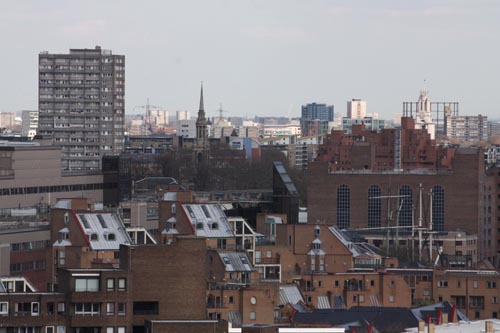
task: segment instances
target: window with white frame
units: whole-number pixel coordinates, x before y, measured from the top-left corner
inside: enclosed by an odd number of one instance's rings
[[[125,327],[118,327],[117,332],[118,333],[125,333],[126,329]]]
[[[253,312],[253,311],[249,313],[249,319],[252,320],[256,320],[256,312]]]
[[[115,311],[115,303],[106,303],[106,314],[109,315],[114,315]]]
[[[9,303],[7,302],[0,302],[0,315],[8,315]]]
[[[75,281],[75,292],[95,292],[99,291],[99,279],[97,278],[76,278]]]
[[[96,316],[100,315],[100,304],[98,303],[75,303],[75,315],[83,315]]]
[[[124,278],[119,278],[118,281],[118,289],[119,291],[123,291],[126,290],[126,279]]]
[[[114,327],[107,327],[106,329],[106,333],[114,333]]]

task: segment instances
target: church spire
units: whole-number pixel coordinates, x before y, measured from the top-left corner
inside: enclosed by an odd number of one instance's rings
[[[198,120],[205,120],[204,102],[203,93],[203,82],[201,82],[200,100],[199,110],[198,115]]]

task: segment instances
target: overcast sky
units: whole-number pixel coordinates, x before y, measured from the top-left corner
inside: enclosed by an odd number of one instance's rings
[[[148,96],[151,103],[171,110],[197,111],[200,80],[205,82],[205,107],[209,116],[214,116],[221,102],[228,116],[244,115],[299,116],[301,105],[310,102],[321,102],[335,105],[335,112],[345,113],[347,100],[356,96],[367,101],[369,110],[389,119],[401,111],[403,101],[416,101],[425,79],[432,101],[459,101],[461,114],[483,114],[500,117],[498,97],[500,90],[500,1],[467,0],[427,1],[394,1],[274,0],[126,1],[98,0],[74,1],[22,1],[0,0],[0,39],[2,47],[0,62],[0,111],[14,111],[37,108],[37,69],[38,53],[44,50],[54,53],[68,52],[69,48],[92,48],[96,45],[126,56],[126,113],[132,113],[135,106],[144,105]]]

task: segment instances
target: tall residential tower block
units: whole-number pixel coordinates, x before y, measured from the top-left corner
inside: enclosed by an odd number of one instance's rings
[[[113,55],[111,51],[102,49],[97,46],[93,49],[70,49],[69,54],[51,54],[44,52],[39,53],[39,123],[38,134],[45,137],[51,137],[54,144],[62,147],[62,170],[72,172],[84,172],[101,170],[102,156],[119,154],[123,149],[124,145],[125,75],[125,55]]]

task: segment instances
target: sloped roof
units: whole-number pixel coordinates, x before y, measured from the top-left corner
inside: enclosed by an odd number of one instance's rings
[[[300,324],[313,324],[342,325],[355,322],[366,322],[370,323],[381,332],[390,333],[398,333],[403,332],[405,328],[418,326],[418,321],[408,308],[387,307],[354,307],[348,310],[316,310],[310,313],[298,312],[294,315],[293,322]]]
[[[109,213],[82,213],[77,215],[77,220],[81,227],[84,231],[88,238],[90,246],[92,250],[119,250],[120,244],[131,244],[130,240],[122,221],[117,215]]]
[[[379,252],[380,250],[371,244],[364,242],[360,241],[359,234],[350,232],[342,231],[333,226],[328,228],[332,234],[338,238],[348,249],[352,254],[354,258],[359,257],[365,256],[371,257],[375,257],[379,258],[380,256]]]
[[[242,316],[240,312],[238,311],[229,311],[228,314],[228,320],[232,325],[234,327],[241,327],[242,325]]]
[[[220,257],[225,266],[226,272],[250,272],[254,270],[252,266],[248,256],[247,256],[246,252],[218,252]]]
[[[234,233],[230,224],[220,205],[214,204],[183,204],[182,206],[189,221],[192,225],[196,235],[201,237],[214,238],[230,238],[234,237]]]
[[[280,285],[280,305],[292,304],[293,305],[304,301],[299,289],[297,285],[295,284],[286,284],[284,285]]]
[[[320,309],[331,309],[330,303],[328,297],[329,296],[323,295],[319,295],[318,297],[317,308]]]

